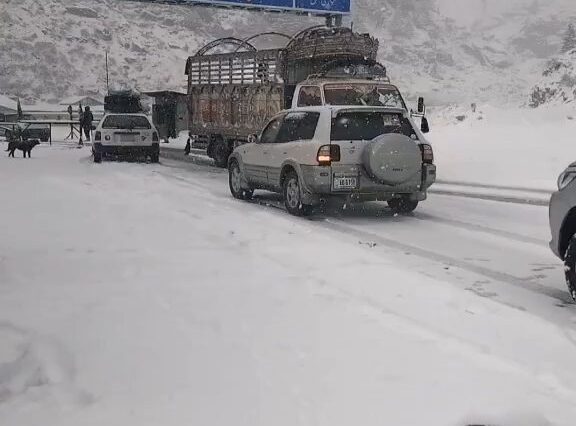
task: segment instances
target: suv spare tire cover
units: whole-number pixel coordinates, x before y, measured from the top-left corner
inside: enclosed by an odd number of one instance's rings
[[[404,135],[395,133],[391,133],[381,135],[373,139],[365,148],[363,155],[363,163],[366,170],[370,177],[376,181],[384,184],[395,185],[403,183],[409,180],[421,172],[422,157],[420,149],[416,141]]]

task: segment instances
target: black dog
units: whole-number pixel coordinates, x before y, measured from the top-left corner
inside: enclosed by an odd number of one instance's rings
[[[20,141],[10,141],[8,145],[6,152],[10,151],[9,152],[8,156],[14,157],[15,150],[19,150],[23,151],[23,156],[25,159],[27,154],[29,159],[31,156],[31,152],[34,147],[41,143],[36,139],[32,140]]]

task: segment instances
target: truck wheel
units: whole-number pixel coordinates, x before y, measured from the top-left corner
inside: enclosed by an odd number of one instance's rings
[[[570,295],[575,302],[576,300],[576,236],[572,236],[569,243],[564,259],[564,265],[566,284],[567,284]]]
[[[308,216],[312,214],[313,206],[302,203],[301,189],[298,175],[293,171],[288,173],[283,182],[283,189],[284,203],[287,211],[294,216]]]
[[[413,201],[406,197],[400,198],[395,198],[388,201],[388,205],[394,213],[401,214],[405,214],[413,212],[418,206],[418,201]]]
[[[228,165],[228,159],[231,153],[229,148],[227,144],[224,140],[220,139],[220,140],[216,141],[214,145],[213,152],[213,157],[215,161],[215,166],[222,168],[226,168]]]
[[[229,187],[232,194],[234,198],[242,200],[248,200],[252,199],[253,191],[242,188],[242,182],[243,176],[237,161],[236,160],[232,160],[229,166]]]
[[[101,163],[102,161],[102,154],[97,152],[93,152],[93,159],[94,163]]]
[[[150,161],[153,163],[158,163],[159,161],[159,153],[152,153],[150,156]]]

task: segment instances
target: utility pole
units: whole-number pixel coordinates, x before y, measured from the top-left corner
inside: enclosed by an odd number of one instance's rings
[[[105,54],[105,58],[106,76],[106,81],[107,91],[108,95],[110,93],[109,88],[109,78],[108,61],[108,51],[106,51]]]

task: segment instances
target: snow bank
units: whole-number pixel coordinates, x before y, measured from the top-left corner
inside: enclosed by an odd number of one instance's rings
[[[569,163],[576,161],[576,109],[569,107],[544,107],[534,110],[525,109],[505,110],[489,106],[478,106],[476,114],[469,109],[456,107],[439,109],[431,112],[430,120],[431,130],[429,137],[434,147],[439,179],[452,182],[467,182],[552,190],[556,188],[557,177]]]

